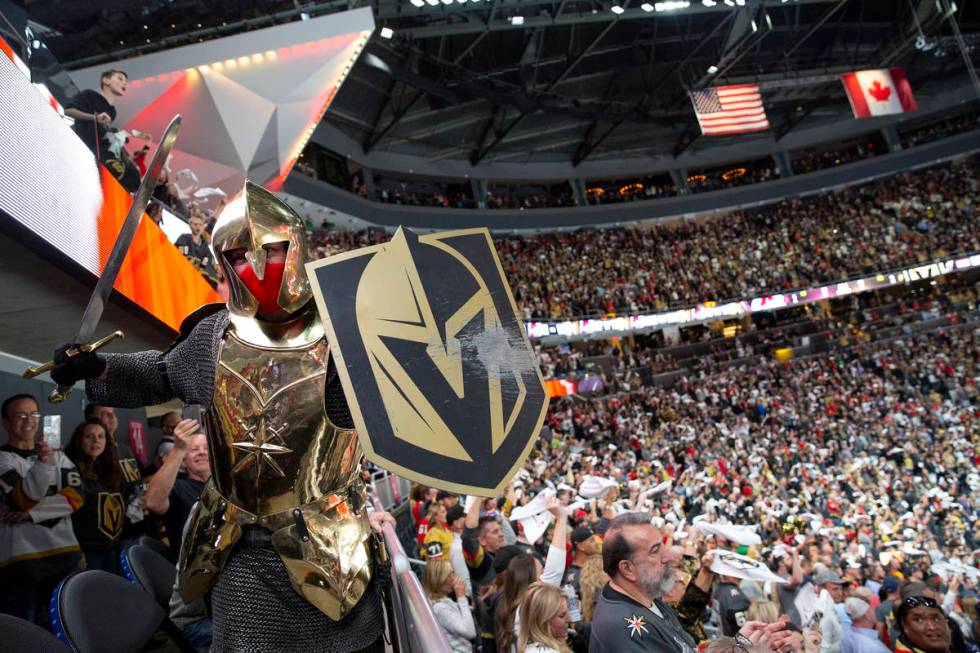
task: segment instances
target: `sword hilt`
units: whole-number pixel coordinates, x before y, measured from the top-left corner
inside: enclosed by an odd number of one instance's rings
[[[50,403],[60,403],[66,400],[72,392],[74,386],[59,386],[49,394],[48,399]]]
[[[115,339],[124,337],[124,333],[118,330],[96,341],[69,348],[65,353],[69,359],[84,353],[90,353],[100,349]],[[65,363],[57,364],[53,360],[38,366],[26,369],[22,374],[22,378],[29,379],[34,378],[46,372],[62,367]],[[49,396],[49,400],[53,403],[59,403],[65,400],[70,394],[73,386],[59,386]]]

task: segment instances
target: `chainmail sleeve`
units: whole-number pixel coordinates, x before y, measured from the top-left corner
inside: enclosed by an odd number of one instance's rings
[[[89,400],[98,404],[119,407],[138,407],[158,404],[177,398],[189,404],[209,405],[212,399],[215,368],[218,348],[228,324],[227,311],[222,310],[197,322],[189,333],[183,335],[165,352],[151,350],[129,354],[109,354],[105,356],[107,361],[107,375],[105,380],[89,380],[86,389]]]
[[[107,375],[105,380],[89,380],[86,384],[86,394],[91,402],[102,405],[130,408],[159,404],[168,401],[174,397],[162,374],[157,369],[157,362],[163,354],[156,349],[128,354],[106,354]]]

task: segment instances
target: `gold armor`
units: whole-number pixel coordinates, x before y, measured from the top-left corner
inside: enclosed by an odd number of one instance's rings
[[[246,181],[243,190],[224,207],[212,233],[212,247],[215,258],[229,284],[228,308],[233,320],[240,317],[251,318],[255,316],[258,306],[257,300],[231,268],[223,253],[236,248],[245,248],[247,258],[258,279],[264,279],[266,266],[266,253],[262,246],[287,241],[288,246],[284,277],[279,292],[278,305],[288,313],[295,313],[312,300],[312,292],[304,265],[308,258],[305,227],[300,217],[271,193],[250,181]]]
[[[370,526],[364,510],[365,490],[358,476],[361,451],[355,431],[333,425],[325,412],[324,401],[329,349],[319,317],[314,309],[302,263],[306,256],[305,233],[297,216],[277,198],[248,182],[244,191],[225,208],[214,231],[213,247],[232,288],[229,309],[231,323],[219,347],[212,403],[205,418],[209,440],[212,474],[186,530],[181,554],[179,587],[186,600],[210,590],[246,525],[258,526],[271,533],[271,544],[282,559],[295,590],[333,620],[340,620],[357,604],[371,580]],[[305,308],[301,303],[290,322],[273,324],[254,318],[255,303],[220,252],[244,246],[253,269],[264,264],[262,245],[288,240],[287,272],[292,260],[296,267],[283,278],[279,305],[286,309],[298,297],[306,296]]]

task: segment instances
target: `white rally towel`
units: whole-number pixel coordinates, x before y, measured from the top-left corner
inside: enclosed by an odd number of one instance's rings
[[[782,584],[789,581],[774,573],[764,564],[746,556],[727,550],[717,549],[712,551],[711,571],[721,575],[761,582],[768,582]]]
[[[544,489],[527,504],[515,508],[511,511],[510,519],[521,523],[528,543],[535,544],[541,537],[555,517],[548,511],[548,501],[555,496],[554,490]]]
[[[649,494],[652,496],[659,494],[667,490],[671,487],[673,483],[673,479],[669,479],[664,481],[653,487],[649,490]]]
[[[593,498],[597,498],[603,495],[609,488],[618,487],[618,483],[616,481],[603,477],[594,476],[590,475],[586,475],[581,482],[579,489],[579,494],[583,497],[588,499]]]
[[[757,526],[722,524],[715,524],[704,520],[696,522],[696,526],[700,531],[706,535],[714,535],[744,546],[759,546],[762,542],[761,538],[755,531]]]

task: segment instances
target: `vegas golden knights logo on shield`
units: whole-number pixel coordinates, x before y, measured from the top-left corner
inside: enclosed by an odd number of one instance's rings
[[[118,493],[100,492],[98,496],[98,529],[109,538],[114,538],[121,530],[123,525],[124,511],[121,495]]]
[[[306,265],[316,300],[366,458],[408,478],[456,492],[487,495],[499,492],[524,461],[544,419],[548,396],[488,230],[471,229],[420,236],[400,227],[390,242],[338,255]]]

